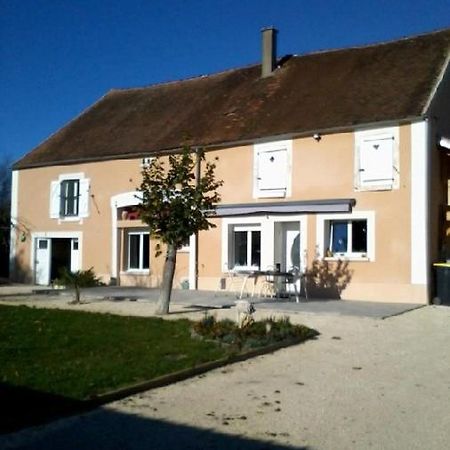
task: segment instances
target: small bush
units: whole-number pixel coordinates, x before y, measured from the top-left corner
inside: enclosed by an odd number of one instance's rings
[[[67,287],[71,287],[75,289],[75,303],[80,303],[80,288],[87,287],[92,287],[102,285],[100,279],[96,276],[92,267],[87,270],[80,270],[75,272],[71,272],[65,268],[60,271],[60,275],[56,282],[59,284]]]
[[[235,346],[239,350],[243,349],[263,347],[274,343],[298,339],[306,340],[318,336],[318,332],[303,325],[295,325],[290,323],[289,317],[284,317],[277,319],[272,317],[252,323],[246,327],[240,328],[233,321],[226,319],[219,321],[213,316],[209,315],[205,315],[203,319],[193,324],[193,335],[205,339],[217,341],[224,345]]]

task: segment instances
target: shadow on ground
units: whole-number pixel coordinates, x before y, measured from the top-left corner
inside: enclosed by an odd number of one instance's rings
[[[0,422],[0,434],[8,433],[32,426],[47,423],[58,418],[86,411],[90,408],[80,401],[53,394],[38,391],[24,387],[13,386],[5,383],[0,383],[0,416],[3,418]]]
[[[63,449],[67,450],[92,449],[127,449],[131,450],[144,449],[163,450],[181,449],[206,449],[231,450],[235,449],[250,450],[278,450],[298,448],[300,450],[307,450],[307,447],[296,447],[269,442],[277,436],[276,430],[267,430],[267,437],[262,440],[249,439],[243,436],[226,434],[209,429],[202,429],[161,420],[143,417],[135,414],[128,414],[105,408],[98,408],[97,410],[48,425],[41,428],[35,428],[31,433],[26,430],[19,434],[4,434],[0,436],[0,448],[8,448],[42,450]],[[1,432],[6,433],[26,427],[46,423],[71,414],[80,413],[85,407],[81,402],[54,395],[1,384],[0,394]],[[289,436],[283,436],[283,440],[288,440]],[[152,405],[146,405],[150,410]],[[212,421],[211,426],[216,425]]]

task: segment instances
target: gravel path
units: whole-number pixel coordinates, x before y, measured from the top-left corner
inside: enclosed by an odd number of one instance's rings
[[[291,316],[292,320],[318,329],[322,333],[317,340],[213,371],[196,378],[127,398],[82,416],[66,419],[44,426],[0,437],[0,448],[60,449],[192,449],[201,448],[224,449],[281,449],[285,448],[338,449],[447,449],[450,438],[450,307],[429,306],[383,320],[356,317],[297,314]],[[230,310],[217,312],[218,316],[234,314]],[[116,312],[126,304],[118,303]]]

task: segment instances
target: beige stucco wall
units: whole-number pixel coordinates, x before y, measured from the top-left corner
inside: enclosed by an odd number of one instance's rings
[[[375,261],[349,261],[348,270],[351,274],[351,280],[342,293],[342,298],[379,301],[427,302],[426,288],[410,284],[411,268],[411,224],[411,153],[411,131],[409,125],[401,125],[399,129],[399,156],[400,184],[398,189],[383,191],[367,191],[359,192],[354,189],[354,134],[350,132],[323,136],[319,143],[311,137],[293,140],[292,163],[292,195],[283,199],[264,199],[260,200],[253,198],[253,146],[242,146],[222,151],[208,152],[208,158],[219,158],[217,174],[224,180],[224,185],[221,189],[223,203],[270,201],[317,200],[322,199],[353,198],[357,201],[353,211],[375,211]],[[210,289],[217,288],[221,275],[221,262],[220,231],[217,229],[204,235],[199,251],[200,262],[210,260],[213,264],[204,264],[199,272],[199,286]],[[310,213],[307,223],[307,254],[308,265],[310,268],[316,258],[316,216]]]
[[[354,188],[354,134],[350,132],[322,136],[320,143],[311,138],[301,138],[293,140],[292,161],[292,194],[285,199],[268,199],[260,200],[253,198],[253,145],[248,145],[231,148],[208,151],[206,156],[209,161],[218,157],[216,175],[225,182],[219,191],[225,204],[265,201],[284,201],[353,198],[357,201],[353,211],[375,211],[375,232],[376,254],[375,261],[351,261],[348,266],[352,279],[342,293],[342,298],[385,301],[415,301],[426,302],[426,292],[422,287],[410,285],[410,263],[411,253],[410,224],[411,183],[410,125],[402,125],[399,130],[400,154],[400,185],[398,189],[386,191],[356,192]],[[110,201],[112,196],[135,190],[140,183],[140,159],[132,159],[22,170],[19,175],[18,220],[26,228],[27,238],[23,243],[19,239],[16,245],[19,264],[29,275],[31,258],[31,232],[78,231],[83,232],[83,254],[82,267],[86,269],[91,267],[108,282],[111,272],[111,256],[112,217]],[[91,180],[90,215],[80,223],[61,221],[49,218],[50,182],[62,174],[82,172]],[[198,249],[199,255],[198,271],[200,288],[217,289],[222,274],[221,247],[222,219],[215,219],[218,228],[200,234]],[[151,252],[151,277],[134,277],[122,273],[121,284],[157,285],[161,278],[163,257],[155,258]],[[307,260],[310,267],[316,259],[316,215],[308,215],[306,230],[301,230],[307,233]],[[178,258],[176,284],[189,275],[189,253],[181,253]]]
[[[17,235],[16,247],[18,274],[18,278],[33,282],[32,271],[31,241],[32,233],[82,232],[82,269],[93,267],[96,274],[101,277],[105,282],[109,282],[112,271],[111,263],[112,245],[112,221],[111,198],[115,195],[136,190],[140,183],[141,177],[140,159],[98,162],[94,163],[20,170],[19,174],[18,193],[18,220],[20,231]],[[50,183],[61,175],[82,172],[90,181],[89,217],[74,222],[50,218]],[[154,242],[151,242],[150,277],[146,276],[122,274],[122,285],[157,285],[161,278],[161,269],[164,262],[164,257],[154,258]],[[188,253],[179,253],[174,283],[179,284],[182,279],[188,276]],[[26,238],[23,242],[20,236],[24,230]]]

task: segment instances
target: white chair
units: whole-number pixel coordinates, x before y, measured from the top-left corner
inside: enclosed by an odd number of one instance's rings
[[[260,297],[268,297],[272,298],[276,297],[277,293],[275,278],[273,275],[267,274],[269,275],[265,275],[260,287],[260,291],[259,293]],[[265,269],[268,271],[274,271],[274,266],[269,266]]]
[[[225,265],[225,275],[226,273],[225,282],[225,291],[233,294],[237,298],[239,299],[242,286],[242,278],[238,276],[237,271],[233,269],[228,269],[227,265]]]
[[[299,302],[301,289],[303,283],[305,294],[305,300],[309,299],[307,295],[306,280],[305,273],[301,271],[298,266],[293,266],[288,271],[292,276],[286,280],[286,283],[292,285],[294,288],[294,290],[297,304]]]

